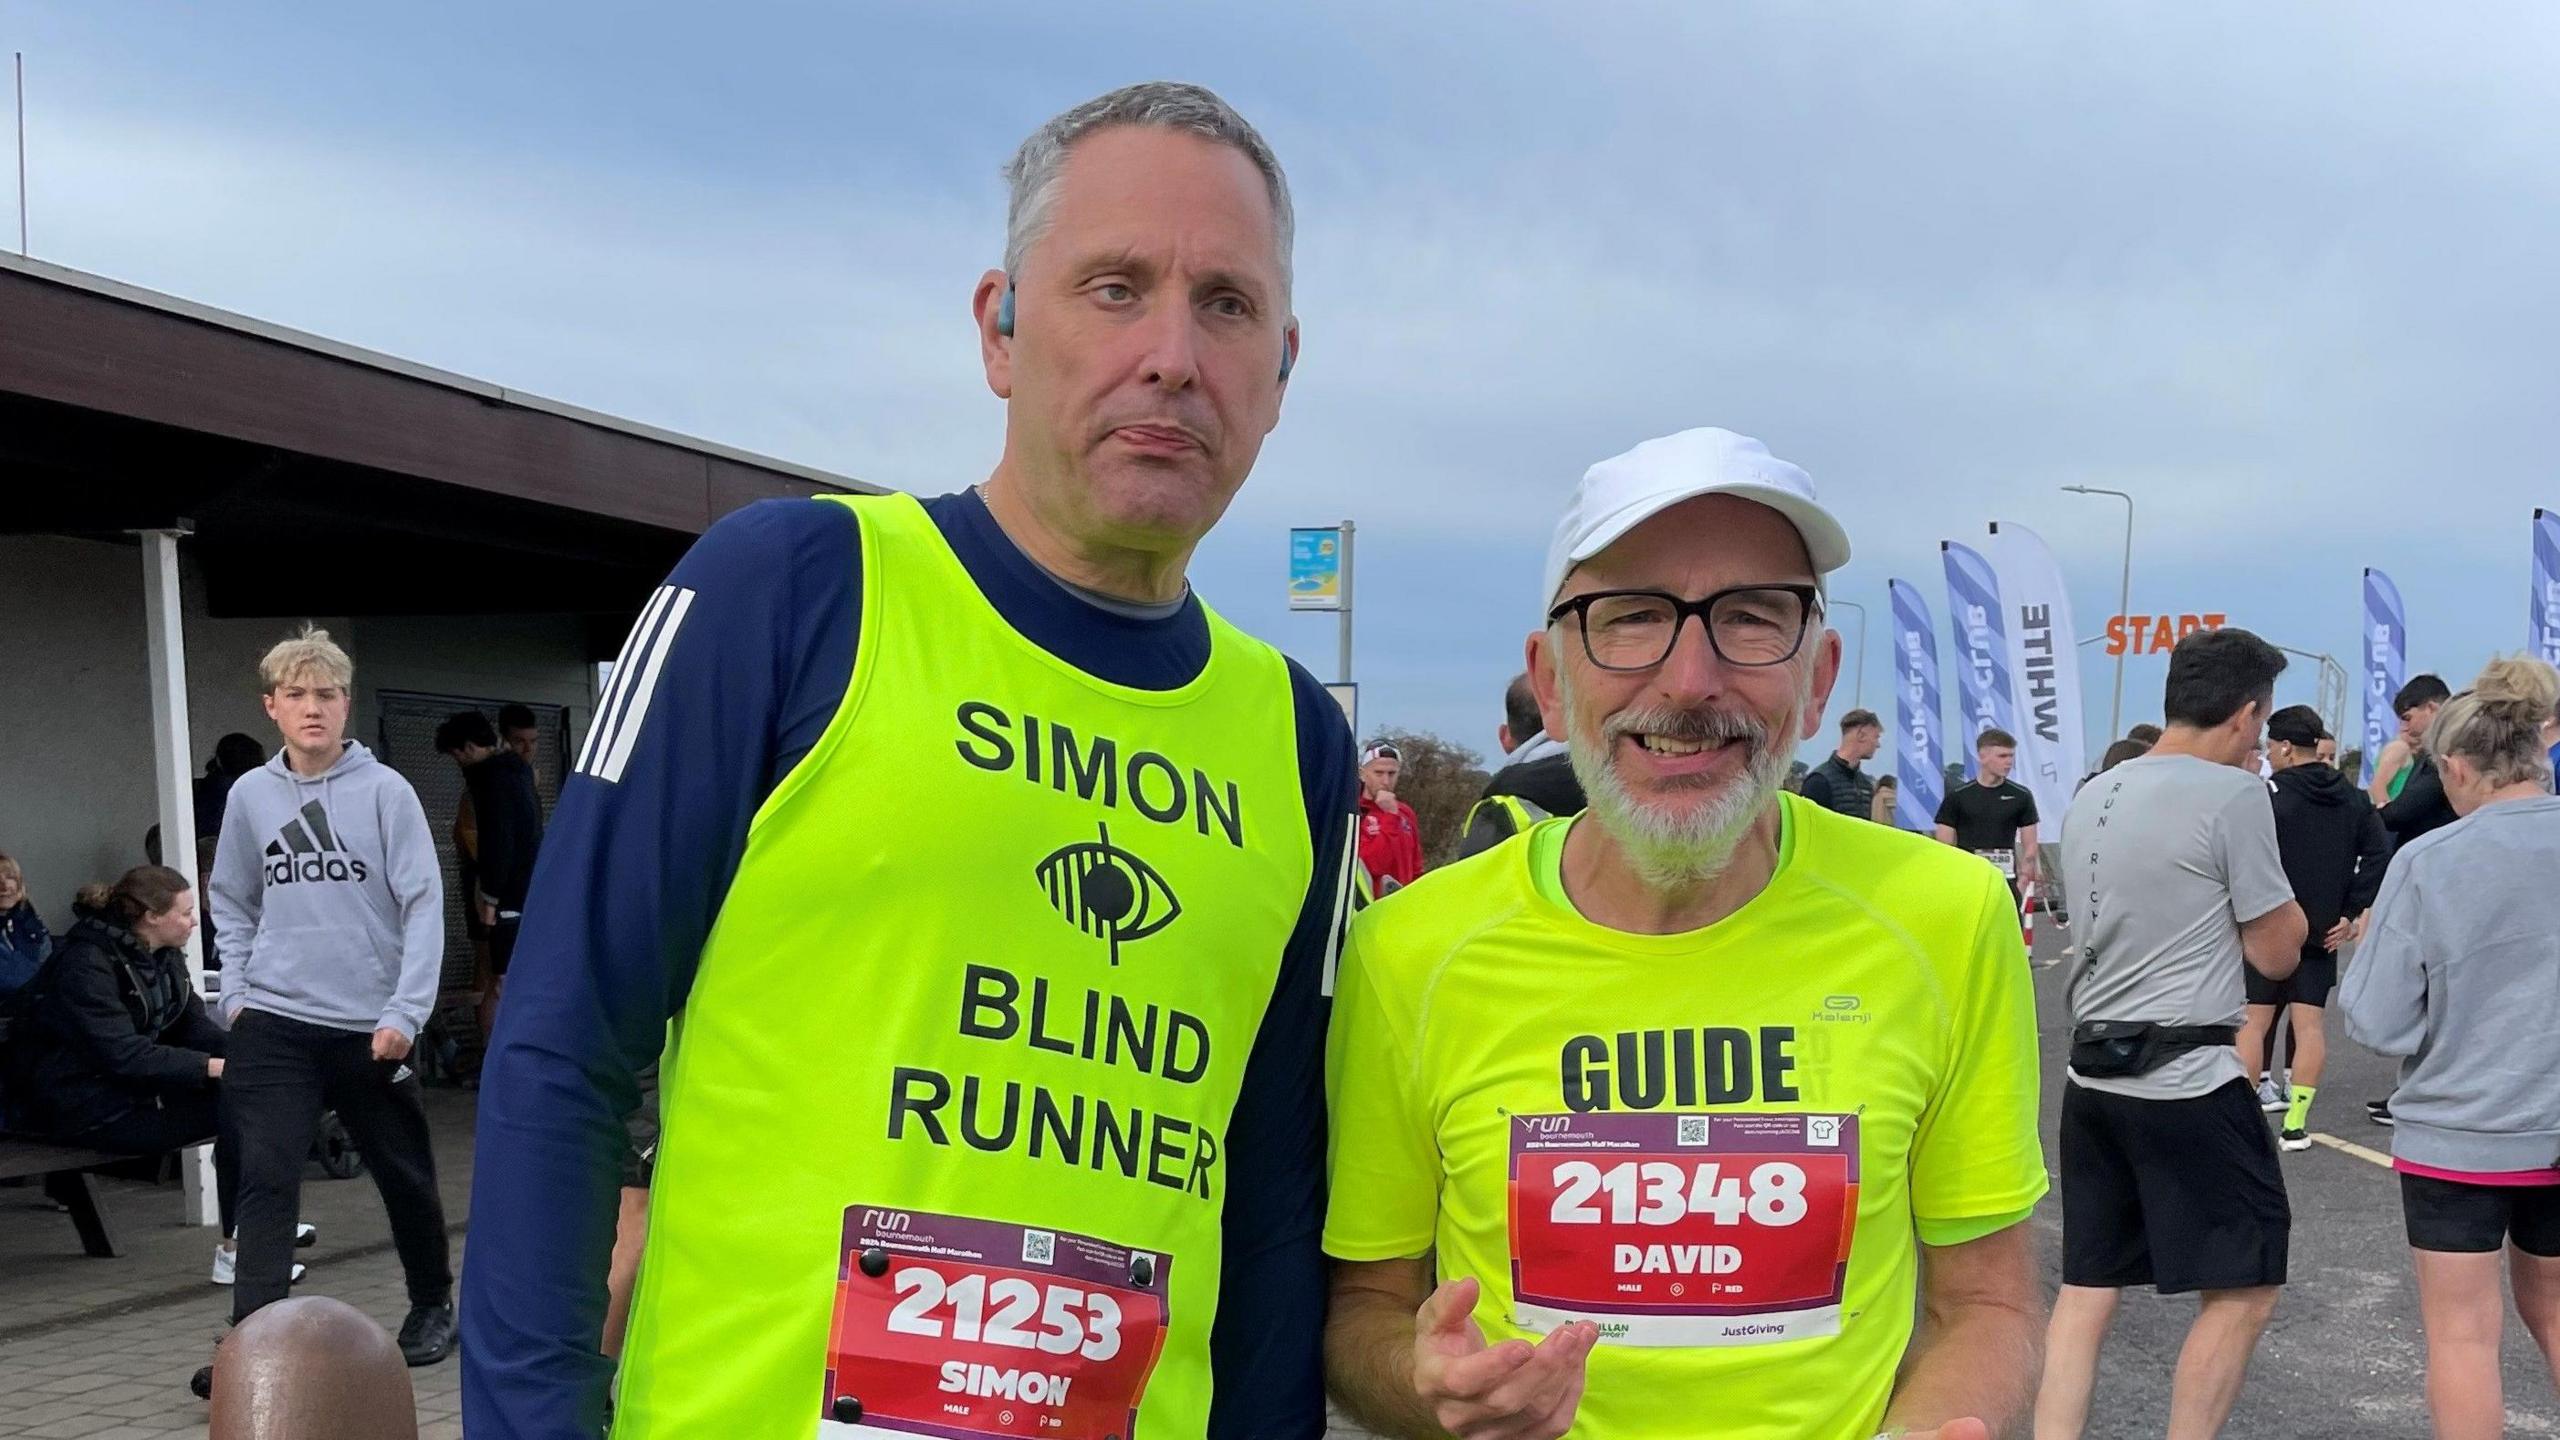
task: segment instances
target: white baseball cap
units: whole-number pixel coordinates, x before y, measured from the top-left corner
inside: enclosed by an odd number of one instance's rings
[[[1645,521],[1676,504],[1709,494],[1730,494],[1762,504],[1784,515],[1798,529],[1817,577],[1844,567],[1851,557],[1850,545],[1841,525],[1818,501],[1810,478],[1802,468],[1773,456],[1760,441],[1721,428],[1701,427],[1650,440],[1591,467],[1584,474],[1551,542],[1545,569],[1545,602],[1552,605],[1570,572]]]

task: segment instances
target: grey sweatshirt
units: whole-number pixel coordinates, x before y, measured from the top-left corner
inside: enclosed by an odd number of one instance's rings
[[[228,1024],[246,1007],[336,1029],[367,1033],[388,1027],[414,1039],[437,999],[443,955],[443,900],[440,864],[422,805],[407,780],[349,741],[339,761],[321,777],[294,774],[282,749],[262,768],[239,778],[229,794],[210,882],[210,903],[223,973],[220,1011]]]
[[[2371,914],[2369,933],[2344,974],[2340,1000],[2347,1034],[2380,1054],[2406,1057],[2392,1104],[2395,1156],[2422,1165],[2477,1172],[2527,1171],[2560,1163],[2560,975],[2560,796],[2499,802],[2410,842],[2393,859]]]

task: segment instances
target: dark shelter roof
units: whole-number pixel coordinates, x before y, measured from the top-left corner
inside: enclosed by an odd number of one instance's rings
[[[653,585],[711,520],[758,499],[880,487],[574,407],[34,260],[0,258],[0,532],[119,536],[131,530],[188,527],[213,616],[575,613],[591,617],[591,650],[606,659]]]

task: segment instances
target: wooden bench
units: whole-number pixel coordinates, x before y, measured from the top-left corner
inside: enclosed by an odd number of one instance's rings
[[[88,1256],[113,1259],[117,1253],[89,1177],[92,1171],[113,1166],[130,1166],[136,1157],[33,1139],[0,1136],[0,1180],[43,1176],[43,1195],[67,1209]]]
[[[114,1167],[132,1167],[137,1157],[0,1132],[0,1181],[42,1176],[42,1194],[68,1211],[88,1256],[113,1259],[117,1253],[90,1179],[91,1172]],[[0,1015],[0,1049],[8,1044],[12,1020]]]

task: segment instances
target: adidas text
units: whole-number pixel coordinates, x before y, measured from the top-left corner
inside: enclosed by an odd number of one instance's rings
[[[369,871],[363,862],[332,855],[291,855],[274,858],[266,867],[266,878],[270,884],[277,885],[306,881],[362,882],[368,878]]]

